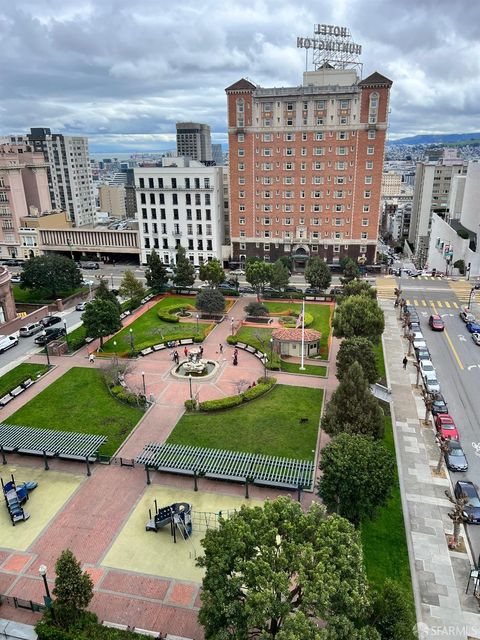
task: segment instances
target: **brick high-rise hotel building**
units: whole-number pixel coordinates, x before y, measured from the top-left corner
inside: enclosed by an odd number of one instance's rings
[[[243,78],[227,88],[229,141],[231,233],[233,260],[239,262],[254,256],[272,262],[283,256],[292,256],[297,270],[303,269],[309,257],[318,256],[332,264],[347,256],[369,264],[375,261],[385,140],[388,121],[390,80],[376,72],[360,81],[355,69],[338,69],[326,64],[321,69],[304,73],[302,86],[264,89]]]

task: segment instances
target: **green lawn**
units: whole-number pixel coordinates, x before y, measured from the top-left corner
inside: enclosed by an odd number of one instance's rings
[[[66,373],[7,419],[9,423],[65,431],[70,431],[106,435],[109,439],[100,449],[101,454],[112,455],[127,436],[143,415],[143,410],[123,404],[111,396],[98,369],[72,368]]]
[[[15,302],[20,303],[33,303],[38,304],[42,303],[49,304],[57,298],[65,298],[79,292],[88,292],[88,287],[81,287],[66,291],[59,292],[55,298],[51,297],[48,291],[41,289],[23,289],[18,285],[14,285],[12,286]]]
[[[313,459],[316,442],[323,396],[323,391],[318,389],[277,385],[264,396],[238,407],[219,412],[199,413],[187,414],[182,417],[168,439],[170,443],[264,454],[299,459]],[[301,417],[308,417],[308,423],[304,424],[299,423]]]
[[[326,377],[327,373],[327,367],[322,365],[304,364],[304,370],[300,370],[300,363],[294,362],[287,362],[283,359],[281,362],[281,371],[290,373],[308,375],[314,375],[319,376]]]
[[[139,351],[150,346],[172,339],[178,339],[198,336],[203,339],[206,335],[207,329],[211,326],[202,322],[198,324],[198,334],[195,318],[190,322],[185,322],[174,323],[162,321],[158,316],[158,311],[166,312],[169,307],[194,305],[195,299],[191,297],[179,296],[168,296],[144,313],[128,327],[123,329],[105,344],[102,351],[109,352],[127,353],[131,351],[130,330],[133,329],[133,339],[135,351]],[[117,344],[116,349],[113,343],[115,340]]]
[[[48,365],[24,363],[19,365],[1,377],[0,378],[0,397],[2,397],[15,388],[21,383],[28,379],[28,378],[35,379],[40,375],[42,375],[47,372],[49,368]]]
[[[379,382],[384,385],[386,385],[386,372],[384,359],[383,348],[381,340],[379,342],[373,345],[373,347],[376,359],[377,369],[379,376]]]

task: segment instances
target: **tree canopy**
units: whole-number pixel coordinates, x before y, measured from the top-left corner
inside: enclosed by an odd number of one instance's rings
[[[384,329],[384,316],[382,311],[375,300],[364,295],[354,295],[348,297],[336,308],[333,323],[334,335],[338,337],[346,337],[363,336],[375,341],[379,339]]]
[[[145,275],[147,286],[156,292],[160,292],[167,283],[168,281],[168,276],[164,265],[155,249],[152,249],[151,253],[147,257],[147,268],[145,272]]]
[[[249,303],[244,307],[245,315],[258,317],[261,316],[267,316],[269,312],[267,307],[262,303],[257,301],[253,301]]]
[[[76,559],[71,550],[65,549],[61,554],[57,560],[55,566],[56,576],[53,594],[56,598],[54,604],[55,609],[63,610],[65,621],[68,622],[68,617],[75,618],[81,612],[87,608],[93,596],[93,583],[91,578],[87,572],[82,572],[80,564]]]
[[[378,507],[386,503],[391,494],[395,479],[395,457],[382,443],[374,441],[370,437],[341,433],[322,449],[320,468],[323,472],[318,485],[318,493],[329,511],[337,513],[357,525],[363,520],[374,516]]]
[[[134,308],[139,305],[146,292],[144,285],[135,277],[132,270],[126,268],[119,288],[119,292],[121,296],[131,301],[131,306]]]
[[[371,436],[377,439],[383,437],[384,427],[384,413],[369,388],[361,366],[358,362],[353,362],[349,370],[345,372],[339,385],[328,402],[322,422],[322,427],[328,435],[334,436],[344,432],[354,434]]]
[[[226,303],[225,298],[221,291],[217,289],[203,289],[197,293],[195,304],[197,309],[207,313],[222,313],[225,309]]]
[[[228,519],[221,519],[219,530],[208,530],[203,542],[204,554],[197,562],[205,571],[199,619],[205,629],[205,635],[208,640],[243,640],[250,637],[290,640],[301,638],[316,640],[322,638],[316,620],[321,619],[329,623],[338,615],[347,615],[351,619],[361,618],[368,603],[368,593],[360,539],[353,526],[346,520],[336,515],[326,517],[323,507],[314,503],[306,514],[299,503],[286,498],[280,498],[265,503],[263,507],[243,507]]]
[[[219,260],[213,259],[200,266],[199,275],[200,280],[208,282],[211,288],[215,288],[225,280],[225,273],[223,268]]]
[[[355,361],[359,363],[367,380],[370,384],[375,383],[379,377],[377,367],[376,358],[372,343],[368,338],[362,337],[345,338],[341,343],[337,355],[336,363],[337,373],[337,377],[340,381]]]
[[[341,279],[342,284],[345,284],[359,277],[360,271],[357,263],[351,258],[347,258],[343,264],[343,275]]]
[[[253,288],[255,288],[257,295],[258,299],[264,286],[268,284],[271,280],[272,274],[272,264],[257,260],[253,261],[247,262],[246,269],[246,279]]]
[[[387,578],[380,590],[376,591],[373,595],[371,622],[379,632],[382,639],[389,640],[415,640],[417,636],[414,631],[415,617],[410,598],[398,584],[391,579]]]
[[[99,298],[94,298],[85,308],[82,318],[83,324],[85,328],[86,335],[92,338],[100,338],[100,347],[103,347],[103,338],[116,332],[121,329],[120,312],[118,305],[110,300]]]
[[[24,289],[44,289],[52,298],[56,298],[61,293],[68,293],[74,289],[80,287],[83,279],[81,273],[76,264],[72,259],[59,255],[45,255],[31,258],[25,262],[23,269],[20,276],[20,287]]]
[[[116,296],[108,287],[106,280],[103,277],[100,281],[98,286],[95,291],[95,299],[101,299],[108,300],[113,303],[120,309],[120,304]]]
[[[348,282],[344,284],[343,289],[343,296],[361,295],[365,295],[370,297],[376,299],[377,295],[377,290],[373,287],[365,280],[359,280],[355,279]]]
[[[288,286],[290,278],[290,273],[288,268],[284,262],[280,259],[273,263],[271,271],[270,285],[275,288],[282,289]]]
[[[323,290],[327,289],[331,285],[332,275],[328,266],[324,261],[317,257],[309,258],[305,271],[305,280],[313,287]]]
[[[178,244],[177,251],[177,262],[175,268],[175,274],[173,280],[176,287],[192,287],[195,281],[195,270],[194,266],[186,256],[186,252],[185,248]]]

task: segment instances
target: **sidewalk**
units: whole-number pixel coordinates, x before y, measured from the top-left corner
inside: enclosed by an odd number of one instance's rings
[[[444,493],[450,486],[450,481],[446,473],[442,478],[431,473],[438,462],[438,448],[434,440],[433,428],[421,425],[425,412],[423,401],[419,391],[415,388],[416,376],[412,366],[404,371],[402,361],[407,349],[396,312],[390,300],[379,300],[385,315],[384,350],[386,364],[388,385],[392,392],[392,414],[403,510],[417,616],[419,638],[480,639],[480,618],[478,604],[472,593],[471,584],[469,594],[464,595],[472,562],[470,554],[448,550],[446,534],[452,534],[453,524],[448,515],[451,506]]]

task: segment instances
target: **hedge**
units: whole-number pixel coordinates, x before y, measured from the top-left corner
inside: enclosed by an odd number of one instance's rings
[[[138,407],[142,403],[142,399],[134,393],[125,388],[120,385],[115,385],[110,387],[110,390],[113,396],[121,402],[129,405]]]
[[[215,400],[205,401],[200,403],[200,410],[205,412],[230,408],[242,404],[243,400],[242,394],[237,396],[231,396]]]
[[[144,637],[144,635],[137,634],[131,631],[125,631],[103,626],[98,623],[91,623],[83,629],[77,629],[65,630],[48,623],[42,620],[35,627],[39,640],[136,640]]]
[[[229,409],[255,399],[267,393],[276,383],[276,378],[271,377],[266,379],[263,377],[258,379],[258,383],[253,387],[250,388],[238,395],[203,402],[199,404],[200,411],[208,412]],[[184,402],[187,411],[192,411],[195,407],[195,403],[191,399]]]
[[[304,321],[304,327],[308,327],[313,323],[314,319],[313,315],[307,312],[305,312]],[[287,328],[295,328],[296,326],[296,320],[295,322],[291,321],[292,322],[285,322],[284,325]],[[299,314],[295,314],[298,318]]]
[[[177,323],[180,321],[179,317],[173,314],[180,312],[184,309],[186,309],[194,311],[196,309],[191,305],[186,305],[178,306],[178,305],[166,308],[167,309],[160,309],[157,313],[160,320],[171,323]]]

